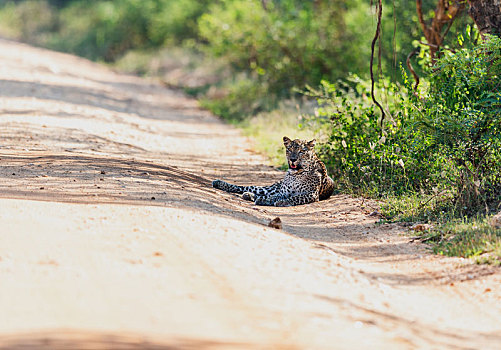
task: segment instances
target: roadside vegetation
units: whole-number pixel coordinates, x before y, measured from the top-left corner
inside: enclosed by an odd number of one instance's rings
[[[281,137],[318,138],[318,153],[326,164],[340,191],[381,200],[381,220],[431,223],[433,228],[420,233],[422,240],[430,243],[437,254],[477,257],[479,262],[499,264],[501,260],[501,229],[489,224],[489,218],[501,210],[501,39],[495,35],[480,35],[466,11],[466,3],[451,4],[444,20],[440,18],[436,0],[422,1],[421,11],[417,11],[415,2],[384,1],[380,35],[374,51],[375,98],[381,103],[384,116],[372,100],[369,68],[371,45],[377,25],[377,12],[368,1],[230,0],[111,0],[95,2],[72,0],[0,1],[0,33],[5,36],[104,62],[127,72],[155,77],[198,98],[203,106],[227,121],[241,127],[255,142],[257,149],[267,154],[275,165],[283,166]],[[424,23],[440,19],[442,39],[437,43]],[[413,69],[405,63],[409,58]]]

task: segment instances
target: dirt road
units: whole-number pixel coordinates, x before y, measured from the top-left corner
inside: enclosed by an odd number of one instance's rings
[[[219,178],[240,183],[269,184],[280,177],[238,132],[197,107],[197,102],[152,82],[119,74],[79,58],[0,39],[0,349],[401,349],[405,348],[501,349],[501,275],[499,269],[474,265],[467,260],[435,257],[427,253],[424,246],[411,242],[400,225],[375,225],[373,204],[341,195],[316,204],[291,208],[262,208],[211,188],[211,179]],[[283,220],[283,231],[266,227],[266,223],[277,215]]]

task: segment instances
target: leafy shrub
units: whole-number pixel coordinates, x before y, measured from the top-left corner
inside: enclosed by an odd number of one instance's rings
[[[35,44],[42,45],[48,40],[50,33],[57,30],[57,15],[53,9],[47,1],[43,0],[39,1],[28,1],[17,4],[13,2],[8,2],[4,4],[0,3],[3,7],[0,16],[0,21],[3,33],[8,36],[16,38],[23,41]]]
[[[307,94],[318,99],[319,106],[316,115],[308,118],[329,124],[330,132],[329,140],[321,145],[320,154],[341,188],[370,196],[398,198],[404,195],[408,197],[417,194],[420,199],[407,206],[394,199],[388,202],[384,209],[391,217],[427,219],[462,215],[497,209],[501,199],[501,39],[492,37],[479,45],[444,55],[431,70],[426,84],[427,88],[419,94],[415,93],[404,75],[409,93],[401,86],[382,83],[377,90],[386,92],[379,99],[387,94],[387,117],[381,128],[370,99],[368,83],[356,78],[334,84],[323,82],[319,89],[309,89]]]
[[[409,110],[416,130],[414,143],[424,145],[422,151],[432,155],[444,165],[451,185],[455,187],[457,208],[467,212],[494,206],[501,201],[501,38],[490,37],[473,49],[462,49],[453,54],[449,53],[439,60],[430,75],[430,90],[422,97],[411,95],[411,101],[415,106]]]
[[[197,20],[207,6],[208,1],[184,0],[110,0],[96,1],[74,0],[32,1],[9,2],[1,8],[11,27],[17,28],[18,33],[8,33],[21,40],[59,50],[73,53],[95,60],[114,61],[131,49],[146,49],[160,46],[167,42],[171,44],[178,44],[186,39],[197,38],[198,29]]]
[[[178,45],[182,43],[186,40],[199,40],[198,27],[198,20],[202,14],[204,14],[208,6],[212,1],[208,0],[157,0],[156,11],[150,14],[150,21],[148,26],[150,38],[154,43],[161,44],[165,42],[171,45]]]
[[[60,21],[60,29],[48,46],[53,48],[73,53],[93,59],[102,59],[109,62],[113,61],[132,48],[140,48],[161,43],[153,41],[156,37],[151,34],[150,18],[158,11],[158,5],[155,1],[122,0],[118,1],[103,1],[90,5],[85,1],[78,1],[61,10],[59,17]]]
[[[361,43],[368,38],[368,27],[351,26],[348,31],[344,16],[351,10],[360,10],[369,8],[360,2],[353,2],[349,9],[341,2],[308,2],[293,0],[267,2],[266,8],[258,1],[236,0],[224,0],[214,4],[207,13],[200,18],[199,25],[200,34],[208,43],[207,49],[211,54],[224,57],[235,69],[247,71],[252,78],[267,84],[270,92],[279,96],[289,96],[293,86],[302,88],[307,83],[315,85],[322,79],[336,79],[344,76],[349,72],[356,72],[364,70],[367,50]],[[346,18],[356,18],[354,15]]]
[[[406,120],[404,115],[398,108],[405,97],[398,93],[400,87],[396,85],[390,85],[389,92],[394,95],[390,104],[390,111],[393,116],[387,119],[385,123],[385,132],[381,133],[380,122],[370,98],[369,83],[353,75],[345,82],[340,82],[333,84],[323,81],[319,89],[308,88],[306,94],[317,99],[319,106],[314,116],[305,117],[306,120],[322,121],[328,124],[330,129],[328,141],[321,146],[319,153],[333,177],[344,190],[374,196],[380,196],[386,193],[403,193],[408,189],[419,185],[423,174],[419,163],[414,158],[409,156],[409,146],[406,141],[407,135],[402,134]]]

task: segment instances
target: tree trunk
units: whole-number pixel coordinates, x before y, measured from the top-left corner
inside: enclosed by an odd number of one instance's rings
[[[469,13],[475,23],[481,34],[483,37],[485,34],[489,34],[496,35],[501,37],[501,0],[467,0],[470,6]]]

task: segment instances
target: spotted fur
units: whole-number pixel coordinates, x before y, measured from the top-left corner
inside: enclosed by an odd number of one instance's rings
[[[254,201],[256,205],[281,206],[292,206],[310,203],[329,198],[332,195],[334,188],[333,180],[328,176],[324,163],[319,160],[314,151],[315,140],[309,141],[301,140],[297,139],[293,141],[284,136],[283,140],[284,142],[289,168],[283,180],[268,186],[240,186],[228,183],[221,180],[216,180],[212,182],[213,187],[228,192],[242,194],[242,198],[247,200]]]

